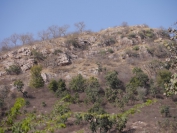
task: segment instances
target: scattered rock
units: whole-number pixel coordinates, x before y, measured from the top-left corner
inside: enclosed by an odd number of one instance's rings
[[[134,122],[131,126],[131,128],[136,129],[141,129],[147,126],[148,124],[144,122],[140,121],[136,121],[138,122]]]

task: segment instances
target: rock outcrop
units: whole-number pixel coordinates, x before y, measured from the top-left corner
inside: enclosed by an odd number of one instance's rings
[[[61,53],[57,58],[57,64],[58,66],[62,66],[66,65],[71,64],[70,58],[69,55],[68,55],[65,53]]]

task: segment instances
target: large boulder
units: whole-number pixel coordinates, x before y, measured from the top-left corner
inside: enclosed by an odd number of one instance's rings
[[[33,66],[35,62],[34,59],[30,59],[26,60],[24,59],[22,59],[18,61],[20,66],[21,66],[21,70],[24,72],[28,70]]]
[[[58,66],[62,66],[66,65],[71,64],[70,57],[70,56],[65,53],[61,53],[57,58],[57,64]]]
[[[44,82],[48,82],[52,79],[55,79],[57,76],[57,74],[47,71],[42,71],[41,75],[44,81]]]
[[[31,54],[31,50],[27,47],[23,47],[19,49],[18,52],[20,55],[27,56]]]

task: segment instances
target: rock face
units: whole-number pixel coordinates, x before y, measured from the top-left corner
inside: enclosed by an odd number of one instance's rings
[[[26,59],[22,59],[18,61],[19,65],[20,66],[22,71],[24,72],[28,70],[33,66],[35,62],[34,59],[32,59],[24,60]]]
[[[23,47],[19,49],[18,52],[20,54],[24,56],[27,56],[31,54],[31,50],[27,47]]]
[[[50,81],[50,80],[55,78],[56,76],[57,78],[57,74],[49,72],[42,72],[41,75],[45,83]]]
[[[48,77],[46,73],[41,73],[42,79],[43,77],[44,82],[48,82]]]
[[[57,58],[57,64],[58,66],[62,66],[66,65],[71,64],[71,63],[69,55],[65,54],[67,53],[64,53],[60,54]]]

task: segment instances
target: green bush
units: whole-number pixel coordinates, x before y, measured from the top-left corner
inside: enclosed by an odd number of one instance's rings
[[[110,53],[114,53],[113,49],[109,48],[111,49],[108,49],[109,54]]]
[[[63,79],[59,79],[57,84],[58,88],[55,93],[56,93],[57,97],[63,97],[68,94],[68,90],[67,92],[65,81]]]
[[[137,89],[138,95],[138,100],[140,100],[144,102],[145,102],[145,97],[147,94],[147,90],[146,89],[142,87],[138,87]]]
[[[112,103],[115,102],[116,96],[117,98],[118,91],[116,89],[106,88],[105,93],[105,95],[108,101]]]
[[[63,79],[59,79],[58,82],[55,80],[51,80],[48,85],[48,88],[54,92],[55,92],[56,96],[58,97],[62,97],[66,95],[67,94],[68,94],[66,89],[66,85],[64,80]]]
[[[21,69],[20,66],[16,65],[10,65],[12,66],[8,66],[10,67],[6,69],[7,74],[13,75],[14,74],[18,75],[19,74],[21,73]]]
[[[37,51],[38,50],[32,50],[31,53],[32,57],[33,55],[34,60],[39,61],[41,60],[42,62],[45,58],[42,53]]]
[[[98,81],[99,80],[94,77],[91,77],[91,78],[87,80],[86,85],[86,89],[85,90],[88,100],[92,102],[92,103],[96,102],[99,98],[100,85]]]
[[[54,52],[55,56],[56,55],[59,53],[63,53],[60,49],[56,49]]]
[[[103,35],[102,38],[103,36],[102,45],[104,45],[109,46],[115,44],[116,42],[116,38],[114,37]]]
[[[136,67],[133,69],[133,74],[134,72],[135,76],[131,78],[130,83],[132,86],[136,87],[141,86],[139,87],[144,87],[148,86],[149,77],[148,79],[148,77],[140,68]]]
[[[172,74],[169,70],[165,69],[162,69],[158,71],[156,79],[157,83],[159,87],[164,88],[164,84],[169,83],[169,82],[171,78]]]
[[[77,38],[70,38],[65,41],[65,42],[68,46],[72,46],[71,45],[75,48],[81,48],[81,47],[76,39]]]
[[[134,45],[133,50],[138,51],[139,50],[139,46],[135,46]]]
[[[86,86],[85,85],[86,81],[81,74],[76,75],[78,76],[73,77],[69,84],[70,89],[74,91],[75,92],[83,92],[84,91]]]
[[[48,88],[54,92],[56,92],[58,88],[58,84],[56,80],[51,80],[48,85]]]
[[[170,110],[169,106],[168,106],[165,105],[161,107],[160,112],[163,116],[164,113],[165,117],[168,117],[170,114],[169,108]]]
[[[149,38],[155,38],[155,34],[152,32],[155,32],[151,29],[147,29],[149,30],[145,30],[145,36]]]
[[[136,34],[134,33],[130,33],[129,35],[128,33],[128,38],[135,38],[136,36]]]
[[[23,91],[24,83],[20,80],[16,80],[14,83],[14,87],[16,87],[18,91],[22,93],[24,97],[26,97],[27,99],[28,95],[27,97],[27,92],[25,91]]]
[[[36,65],[32,67],[31,70],[31,75],[30,86],[34,88],[39,88],[44,86],[44,81],[41,75],[42,67],[38,65]]]
[[[122,82],[119,80],[117,76],[118,76],[118,73],[115,71],[111,71],[107,73],[105,77],[107,84],[110,88],[115,89],[122,89],[123,85],[122,87]]]
[[[48,105],[44,102],[42,102],[42,106],[45,107]]]

